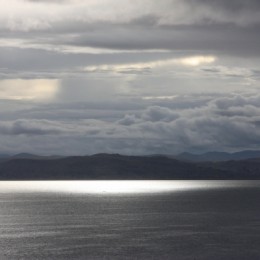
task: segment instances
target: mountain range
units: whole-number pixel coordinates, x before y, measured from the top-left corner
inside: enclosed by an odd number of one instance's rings
[[[199,180],[203,179],[208,180],[231,179],[260,179],[260,158],[252,158],[220,161],[216,160],[207,161],[204,154],[202,161],[187,159],[178,159],[167,156],[160,155],[150,156],[127,156],[116,154],[100,154],[89,156],[72,156],[68,157],[50,156],[45,157],[27,154],[18,154],[20,155],[2,157],[0,161],[0,179],[3,180],[152,180]],[[243,157],[248,153],[242,153]]]
[[[192,161],[196,162],[211,161],[221,161],[238,160],[242,160],[254,158],[260,158],[260,151],[250,150],[246,150],[244,151],[237,152],[233,153],[221,152],[216,152],[216,151],[199,154],[195,154],[189,153],[188,152],[182,153],[171,157],[181,160]]]

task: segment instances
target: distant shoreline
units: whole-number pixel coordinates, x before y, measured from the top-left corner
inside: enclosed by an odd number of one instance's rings
[[[5,159],[0,162],[0,180],[5,181],[18,180],[16,181],[30,180],[34,181],[45,180],[137,180],[260,180],[260,158],[255,158],[243,160],[235,160],[215,162],[194,162],[172,158],[165,156],[125,156],[117,154],[98,154],[91,156],[75,156],[60,158],[43,159],[39,158],[13,158]]]

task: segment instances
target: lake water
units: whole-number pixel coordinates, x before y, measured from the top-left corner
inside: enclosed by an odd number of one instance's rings
[[[225,259],[229,260],[248,259],[260,259],[260,181],[67,181],[45,182],[0,182],[0,259],[96,259],[192,259]]]

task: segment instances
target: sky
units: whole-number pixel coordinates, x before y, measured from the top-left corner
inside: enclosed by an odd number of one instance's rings
[[[40,154],[82,155],[99,153],[142,154],[174,154],[184,152],[202,153],[208,151],[220,151],[233,152],[248,149],[253,150],[260,149],[260,0],[158,0],[0,0],[0,153],[17,153],[24,152]]]

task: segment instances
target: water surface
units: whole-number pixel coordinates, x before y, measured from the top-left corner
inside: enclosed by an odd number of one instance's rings
[[[64,182],[0,182],[0,259],[260,259],[260,211],[259,207],[260,189],[260,181],[81,181]]]

